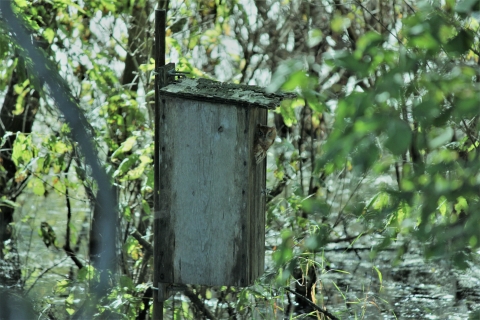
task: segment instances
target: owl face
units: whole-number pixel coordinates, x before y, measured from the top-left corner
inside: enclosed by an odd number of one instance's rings
[[[273,143],[276,137],[276,131],[275,127],[270,127],[258,124],[257,127],[255,137],[254,153],[257,164],[261,162],[266,156],[266,152]]]
[[[266,150],[273,143],[276,137],[276,130],[274,127],[270,127],[258,124],[257,127],[257,137],[258,141],[262,146]]]

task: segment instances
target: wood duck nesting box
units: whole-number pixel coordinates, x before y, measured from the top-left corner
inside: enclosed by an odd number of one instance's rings
[[[160,89],[160,106],[157,131],[158,183],[155,220],[157,233],[155,255],[159,282],[170,284],[200,284],[205,285],[248,286],[264,272],[266,160],[256,164],[253,153],[256,124],[267,124],[267,110],[275,108],[282,98],[282,94],[266,94],[260,87],[226,84],[203,79],[184,79]]]

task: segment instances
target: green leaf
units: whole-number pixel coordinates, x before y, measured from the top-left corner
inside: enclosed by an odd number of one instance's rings
[[[129,206],[126,206],[124,210],[124,216],[127,221],[131,221],[132,217],[131,210]]]
[[[145,213],[149,215],[151,215],[151,210],[149,205],[147,201],[143,199],[142,202],[142,207]]]
[[[44,30],[43,36],[47,41],[47,42],[51,44],[53,41],[55,36],[55,32],[50,28],[48,28]]]
[[[454,134],[454,130],[449,127],[445,127],[447,128],[440,128],[434,131],[432,131],[432,138],[429,142],[429,147],[432,149],[436,149],[447,144],[447,143],[451,141]]]
[[[139,157],[138,155],[134,154],[131,155],[122,161],[118,169],[114,172],[113,177],[115,177],[123,175],[136,163]]]
[[[130,151],[136,143],[138,137],[136,136],[131,136],[124,141],[118,149],[114,151],[111,157],[112,160],[119,158],[125,153]]]
[[[297,99],[299,100],[286,100],[282,101],[280,105],[279,112],[282,115],[285,125],[289,127],[293,125],[292,124],[296,123],[296,116],[294,110],[294,108],[300,104],[301,103],[303,103],[303,100]]]
[[[462,196],[460,197],[458,197],[457,202],[455,205],[455,209],[458,213],[459,212],[462,210],[468,210],[469,205],[468,204],[467,199],[466,199]]]
[[[308,34],[307,45],[311,48],[319,44],[323,39],[323,34],[321,30],[317,29],[312,29],[308,31]]]
[[[140,164],[135,168],[131,170],[129,170],[125,178],[129,180],[133,180],[138,179],[142,176],[148,163],[154,162],[153,161],[150,157],[143,155],[139,156]]]
[[[133,290],[134,289],[134,285],[132,279],[129,277],[125,275],[122,275],[120,278],[120,286],[129,290]]]
[[[57,153],[62,154],[70,150],[69,146],[67,146],[64,142],[60,141],[56,141],[54,146],[53,147],[54,151]]]
[[[15,5],[19,7],[20,8],[25,8],[29,5],[28,4],[26,0],[15,0]]]
[[[429,50],[436,51],[440,49],[440,46],[436,39],[433,37],[431,33],[427,32],[426,32],[419,35],[411,38],[411,39],[409,43],[412,47]]]
[[[25,107],[24,99],[24,95],[22,94],[23,95],[19,95],[16,100],[15,110],[11,112],[13,113],[12,114],[17,116],[22,114],[24,111],[24,105]]]
[[[77,277],[79,281],[86,281],[84,280],[90,281],[97,277],[97,275],[96,271],[94,267],[90,265],[87,265],[78,271],[78,275]]]
[[[324,247],[328,242],[328,234],[329,236],[331,230],[330,229],[328,225],[319,225],[315,231],[305,239],[305,248],[306,248],[310,251],[317,251]]]
[[[137,139],[137,136],[130,136],[126,141],[122,143],[122,147],[121,147],[123,152],[127,152],[131,150],[135,144]]]
[[[464,54],[468,52],[471,48],[473,44],[474,37],[472,33],[468,30],[462,29],[459,33],[444,46],[445,51],[451,54],[456,56]]]
[[[339,33],[343,31],[344,29],[349,27],[351,22],[350,23],[350,19],[344,17],[339,15],[337,15],[332,19],[331,23],[331,27],[334,32]]]
[[[17,203],[11,200],[5,198],[1,198],[3,199],[0,199],[0,207],[3,206],[8,206],[12,208],[17,208],[21,206]]]
[[[54,189],[58,194],[63,195],[66,193],[66,186],[58,176],[53,176],[52,179],[52,185],[54,188]]]
[[[147,173],[147,181],[145,185],[143,186],[142,187],[142,191],[144,190],[148,192],[152,192],[154,187],[154,172],[153,170],[149,170]]]
[[[66,310],[69,315],[72,315],[75,311],[73,307],[74,305],[74,294],[72,293],[71,292],[65,300]]]
[[[273,253],[272,257],[274,261],[277,266],[281,266],[292,259],[293,257],[293,235],[291,231],[287,229],[283,231],[281,236],[282,238],[282,242],[276,249]]]
[[[385,142],[385,147],[389,149],[394,155],[401,155],[405,153],[408,149],[411,143],[412,137],[412,132],[409,126],[406,122],[399,119],[388,120],[387,135],[387,139]]]
[[[64,294],[71,285],[71,281],[69,280],[64,279],[64,280],[57,281],[57,282],[53,290],[54,290],[55,294]]]
[[[28,163],[32,160],[33,156],[32,148],[33,150],[31,139],[31,135],[27,135],[19,133],[16,138],[14,143],[12,155],[12,159],[17,166]]]
[[[381,271],[375,266],[373,266],[374,269],[377,273],[379,279],[380,287],[380,292],[383,286],[383,279]]]
[[[140,247],[141,247],[139,243],[134,237],[130,236],[128,236],[126,242],[125,240],[124,248],[127,253],[133,258],[131,259],[137,260],[139,259]]]
[[[290,77],[284,83],[282,87],[283,90],[288,91],[293,91],[298,88],[308,88],[311,79],[310,78],[305,71],[301,70],[299,70],[290,75]]]
[[[1,35],[0,36],[0,59],[4,60],[8,55],[10,51],[10,42],[8,37],[4,34],[3,34]],[[0,82],[0,90],[3,90],[5,86],[5,83]]]
[[[390,197],[388,193],[384,192],[379,192],[374,198],[373,203],[371,203],[371,204],[375,210],[380,210],[388,206],[390,202]]]
[[[35,172],[40,173],[44,171],[45,167],[45,161],[46,161],[45,157],[42,157],[37,159],[35,164],[36,164]]]
[[[45,187],[43,181],[37,177],[35,177],[31,179],[28,184],[29,187],[32,188],[34,194],[36,195],[43,196],[45,193]]]
[[[413,113],[414,119],[421,122],[424,126],[428,127],[432,124],[433,120],[439,116],[441,112],[438,105],[433,99],[426,99],[414,107],[413,108]]]
[[[384,124],[376,118],[359,118],[354,124],[354,128],[353,128],[355,133],[362,135],[372,132],[374,132]]]
[[[335,59],[333,60],[334,64],[341,68],[345,68],[353,72],[357,73],[359,77],[363,77],[368,75],[370,65],[369,61],[365,61],[360,59],[355,59],[354,55],[348,52],[343,52],[336,55]]]
[[[361,36],[358,40],[356,46],[357,48],[355,53],[354,56],[356,59],[360,59],[365,52],[369,51],[370,48],[375,47],[375,48],[381,45],[383,41],[383,37],[379,34],[375,32],[370,31]]]
[[[369,134],[359,139],[354,147],[354,151],[351,156],[352,158],[352,164],[359,172],[363,173],[370,169],[375,162],[379,160],[380,151],[377,145],[376,139],[373,135]]]
[[[276,92],[282,88],[285,82],[289,79],[291,75],[300,71],[304,71],[304,64],[300,60],[296,59],[291,59],[281,64],[278,68],[274,73],[272,77],[271,83],[267,87],[265,91],[268,93]]]

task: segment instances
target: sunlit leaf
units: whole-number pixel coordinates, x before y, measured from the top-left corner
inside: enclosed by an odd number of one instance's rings
[[[339,15],[338,15],[334,17],[331,22],[331,27],[333,31],[338,33],[342,31],[343,31],[344,28],[348,28],[350,25],[350,21],[349,19]]]
[[[32,188],[34,194],[37,195],[41,196],[45,194],[45,187],[44,182],[40,179],[36,177],[34,177],[34,178],[30,180],[28,184],[30,188]]]
[[[54,146],[54,149],[56,153],[62,154],[68,151],[69,151],[70,148],[65,143],[61,141],[57,141]]]
[[[308,32],[308,38],[307,43],[310,48],[315,46],[319,44],[323,39],[323,34],[321,30],[317,29],[313,29]]]
[[[90,265],[86,265],[86,266],[78,271],[78,275],[77,277],[79,281],[86,281],[84,280],[90,281],[96,278],[97,278],[98,275],[94,267]]]
[[[66,186],[59,177],[55,176],[53,177],[52,178],[52,186],[54,187],[55,191],[62,195],[64,195],[66,192]]]
[[[284,121],[287,126],[290,126],[296,123],[296,118],[295,114],[294,109],[298,104],[302,103],[304,103],[298,100],[284,100],[283,102],[282,100],[279,110],[279,112],[282,116]]]
[[[56,284],[54,288],[54,292],[57,294],[64,294],[71,284],[71,281],[66,279],[64,279],[56,282]]]
[[[17,7],[18,6],[20,8],[24,8],[28,6],[28,4],[26,0],[16,0],[14,1]]]
[[[44,31],[43,35],[47,42],[51,44],[52,43],[55,36],[55,33],[53,29],[49,28],[48,28]]]
[[[380,286],[380,291],[382,291],[383,283],[383,277],[381,272],[379,268],[375,266],[373,266],[374,270],[378,273],[377,274],[379,280]]]
[[[132,154],[121,162],[118,169],[114,172],[113,177],[117,177],[117,176],[125,174],[137,161],[139,157],[138,155],[134,154]]]

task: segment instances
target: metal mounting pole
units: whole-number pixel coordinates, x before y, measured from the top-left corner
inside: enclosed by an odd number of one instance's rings
[[[161,105],[159,88],[165,85],[163,78],[159,76],[158,72],[159,68],[165,66],[165,55],[166,51],[165,46],[166,14],[166,10],[155,10],[155,69],[156,73],[155,80],[155,140],[154,173],[154,210],[155,214],[154,225],[154,273],[153,277],[154,287],[157,287],[157,290],[153,290],[153,320],[163,320],[163,309],[165,297],[164,292],[160,293],[162,299],[159,299],[159,290],[163,288],[159,287],[160,273],[157,250],[161,245],[158,240],[159,238],[159,190],[159,137],[158,137],[160,118],[160,103]]]

